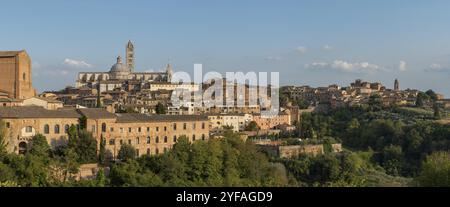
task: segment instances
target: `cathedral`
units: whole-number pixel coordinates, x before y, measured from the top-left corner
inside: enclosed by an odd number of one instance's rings
[[[101,92],[113,90],[117,88],[122,88],[130,83],[137,84],[142,86],[147,85],[153,82],[170,82],[173,72],[171,65],[167,64],[165,71],[161,72],[135,72],[135,57],[134,53],[135,49],[133,44],[130,40],[126,46],[126,53],[125,64],[124,64],[121,56],[117,57],[117,61],[111,68],[109,72],[80,72],[77,77],[76,86],[78,88],[84,87],[95,88],[99,88]]]

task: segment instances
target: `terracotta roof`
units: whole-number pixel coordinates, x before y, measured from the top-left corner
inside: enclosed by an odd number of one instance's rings
[[[207,116],[199,115],[156,115],[136,114],[138,113],[134,114],[128,113],[130,114],[116,114],[118,123],[123,123],[144,122],[167,122],[186,121],[186,122],[193,121],[208,121],[208,117]]]
[[[61,103],[63,102],[54,99],[42,97],[32,97],[38,99],[45,101],[47,101],[49,103]]]
[[[1,107],[0,110],[0,118],[78,118],[81,116],[76,111],[72,109],[50,110],[44,109],[43,107],[33,106],[24,106],[20,107]]]
[[[95,119],[113,119],[117,117],[112,113],[111,113],[104,109],[100,108],[85,108],[83,109],[77,109],[78,112],[82,115],[86,116],[86,118]]]
[[[18,55],[19,53],[24,52],[26,51],[23,50],[21,51],[0,51],[0,57],[13,57]]]

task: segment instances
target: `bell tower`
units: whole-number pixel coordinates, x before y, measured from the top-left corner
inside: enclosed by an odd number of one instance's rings
[[[400,88],[398,79],[395,79],[394,85],[394,89],[395,91],[399,91]]]
[[[134,46],[130,39],[127,45],[126,50],[126,65],[129,71],[132,73],[134,72],[135,63],[134,58]]]

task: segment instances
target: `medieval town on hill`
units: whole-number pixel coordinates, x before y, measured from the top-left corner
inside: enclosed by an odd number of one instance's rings
[[[181,137],[186,138],[191,143],[213,139],[220,139],[225,131],[231,131],[247,142],[252,142],[268,155],[281,159],[292,158],[304,155],[321,155],[328,152],[339,153],[345,151],[342,140],[322,141],[317,138],[325,138],[330,134],[315,126],[311,114],[332,112],[343,108],[358,107],[367,107],[394,108],[405,111],[421,110],[440,115],[436,122],[449,123],[447,114],[450,107],[450,100],[431,90],[425,92],[414,89],[402,89],[400,80],[393,77],[391,86],[386,86],[378,82],[369,82],[359,79],[347,86],[332,85],[316,88],[308,86],[282,86],[278,88],[280,108],[275,116],[262,116],[261,111],[268,107],[260,102],[249,104],[247,99],[244,106],[211,106],[191,103],[176,107],[171,101],[172,93],[179,88],[194,93],[209,87],[208,83],[180,83],[172,81],[174,69],[169,63],[162,72],[136,72],[135,67],[135,47],[130,40],[126,45],[125,58],[119,56],[110,69],[103,72],[79,72],[73,85],[57,91],[45,91],[38,94],[32,85],[32,59],[25,50],[19,51],[0,51],[0,119],[6,130],[6,148],[9,153],[23,155],[30,151],[33,145],[32,140],[37,135],[44,135],[52,150],[68,144],[72,126],[84,128],[96,141],[97,153],[104,153],[105,160],[116,161],[121,159],[121,148],[125,145],[134,147],[134,157],[161,155],[171,150]],[[83,179],[94,175],[100,166],[87,164],[81,167],[78,176]],[[395,120],[401,118],[393,116],[389,118]]]

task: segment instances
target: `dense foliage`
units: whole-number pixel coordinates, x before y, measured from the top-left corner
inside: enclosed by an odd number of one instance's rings
[[[372,162],[383,167],[388,174],[395,176],[403,176],[412,177],[417,176],[421,168],[422,162],[427,155],[437,151],[446,151],[450,150],[450,126],[436,123],[433,118],[433,112],[418,108],[385,108],[383,109],[375,107],[353,107],[333,110],[325,113],[304,114],[301,123],[299,123],[299,133],[300,137],[319,139],[326,137],[334,137],[343,141],[343,145],[349,149],[366,151],[373,150],[374,154]]]

